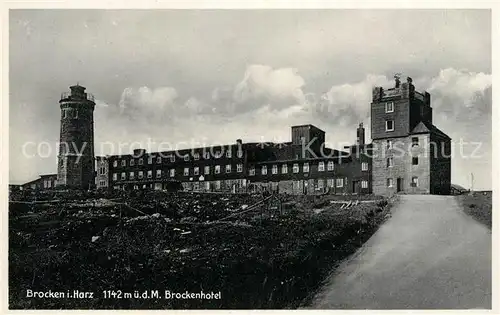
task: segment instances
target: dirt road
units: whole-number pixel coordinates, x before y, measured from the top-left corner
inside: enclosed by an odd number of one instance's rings
[[[491,297],[491,248],[492,244],[491,231],[465,214],[452,196],[414,195],[416,196],[401,196],[401,200],[394,208],[393,215],[362,248],[339,268],[314,299],[312,307],[319,309],[463,309],[475,308],[491,309]]]

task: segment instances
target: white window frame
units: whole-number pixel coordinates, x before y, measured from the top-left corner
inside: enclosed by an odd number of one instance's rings
[[[368,181],[366,180],[362,180],[361,183],[361,188],[366,189],[368,188]]]
[[[210,166],[205,166],[204,169],[204,173],[205,175],[209,175],[210,173]]]
[[[294,163],[293,166],[293,173],[299,173],[300,169],[299,165],[298,163]]]
[[[322,161],[318,163],[318,171],[323,171],[325,170],[325,166],[323,161]]]
[[[243,173],[243,164],[239,163],[238,165],[237,163],[237,172],[241,173],[242,171]]]
[[[148,156],[148,164],[152,164],[153,162],[153,156]]]
[[[288,169],[287,164],[283,164],[282,167],[282,174],[286,174],[288,173]]]
[[[135,179],[135,174],[133,171],[129,173],[129,179],[131,180]]]
[[[152,178],[152,170],[148,170],[147,173],[147,178]]]
[[[210,159],[210,152],[205,152],[204,155],[204,159]]]
[[[413,187],[418,187],[419,183],[418,177],[417,176],[413,176],[412,179],[411,183],[414,184],[416,185]]]
[[[265,165],[263,167],[262,165],[261,171],[262,176],[263,175],[267,175],[267,166]]]
[[[184,156],[184,160],[185,162],[189,161],[189,154],[185,154]]]
[[[240,149],[238,149],[237,152],[237,157],[239,158],[243,157],[243,151]]]
[[[162,171],[160,170],[156,170],[156,178],[161,178],[162,174]]]
[[[419,164],[419,157],[418,155],[416,156],[412,156],[412,166],[418,166]],[[416,157],[416,159],[417,163],[415,165],[413,162]]]
[[[344,187],[344,178],[336,178],[336,186],[337,188],[341,188]]]
[[[118,179],[118,174],[117,173],[113,173],[113,181],[117,181]]]
[[[249,176],[255,176],[255,167],[251,167],[249,170]]]
[[[411,137],[412,147],[418,147],[420,142],[419,140],[421,140],[417,137]],[[412,140],[417,139],[417,141],[415,142]]]
[[[393,140],[387,140],[386,143],[386,148],[388,149],[392,149],[393,147]]]
[[[332,161],[328,161],[327,166],[327,170],[329,171],[333,171],[334,169],[334,162]]]
[[[175,177],[175,169],[170,169],[170,177]]]
[[[126,174],[127,173],[123,172],[121,174],[121,180],[125,180],[126,178]]]
[[[113,167],[117,167],[118,166],[118,162],[116,159],[113,163]]]
[[[277,165],[273,165],[272,168],[272,174],[277,174],[278,172],[278,166]]]
[[[232,156],[231,150],[229,148],[226,152],[226,156],[227,158],[231,158]]]
[[[132,158],[129,163],[130,166],[134,166],[135,164],[135,159]]]
[[[308,173],[309,171],[309,164],[310,163],[306,162],[304,163],[303,164],[303,173]]]
[[[393,187],[394,184],[393,179],[394,178],[387,178],[386,183],[387,187]]]
[[[215,165],[215,168],[214,173],[216,174],[220,174],[220,165]]]
[[[394,120],[386,120],[385,123],[385,128],[386,132],[389,132],[394,131]],[[388,123],[391,122],[392,122],[392,129],[389,129],[388,127]]]
[[[363,162],[362,161],[361,166],[362,171],[368,171],[368,164],[367,162]]]
[[[122,160],[121,163],[122,168],[124,166],[126,166],[126,160]]]
[[[138,174],[138,178],[141,179],[144,177],[143,171],[139,171]]]
[[[225,173],[231,173],[232,169],[232,165],[231,164],[227,164],[225,167]]]
[[[394,165],[394,159],[392,157],[388,157],[390,158],[387,158],[387,167],[393,167]]]
[[[143,165],[143,158],[139,158],[138,163],[138,165]]]
[[[386,102],[385,105],[385,113],[393,113],[394,111],[394,102],[390,101],[392,102]]]
[[[194,153],[193,156],[194,160],[199,160],[200,158],[200,157],[199,153]]]
[[[194,175],[199,175],[199,167],[194,167]]]
[[[189,176],[189,168],[187,167],[185,167],[183,171],[183,175],[185,176]]]

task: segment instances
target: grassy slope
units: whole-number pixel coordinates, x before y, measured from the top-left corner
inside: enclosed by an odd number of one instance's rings
[[[492,226],[492,192],[484,192],[486,193],[478,192],[474,192],[476,193],[461,195],[457,197],[462,205],[464,209],[465,213],[470,214],[473,218],[489,227],[491,230]]]

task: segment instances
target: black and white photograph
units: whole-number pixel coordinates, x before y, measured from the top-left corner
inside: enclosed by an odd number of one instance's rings
[[[9,310],[467,310],[493,310],[493,180],[499,176],[494,165],[492,89],[493,7],[475,8],[231,8],[34,8],[6,8],[4,75],[7,84],[2,110],[6,123],[1,139],[7,167],[4,178],[5,204],[6,303]]]

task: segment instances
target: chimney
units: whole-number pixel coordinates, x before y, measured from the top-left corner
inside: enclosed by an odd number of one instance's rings
[[[364,145],[365,145],[365,130],[363,126],[363,123],[360,123],[358,128],[357,129],[357,137],[356,144],[361,146]]]

